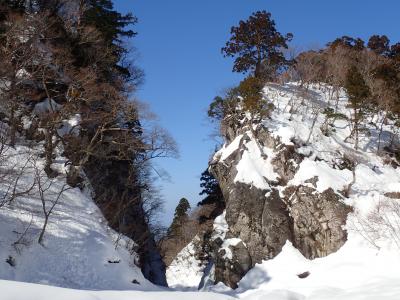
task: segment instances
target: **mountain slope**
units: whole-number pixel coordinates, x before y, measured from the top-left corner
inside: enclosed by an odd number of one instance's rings
[[[397,134],[391,121],[383,125],[381,134],[374,124],[381,115],[371,116],[365,123],[358,150],[354,150],[354,141],[350,136],[351,128],[347,119],[351,117],[351,112],[347,107],[347,95],[342,91],[335,95],[330,87],[322,84],[302,88],[297,82],[283,85],[269,84],[264,88],[264,97],[275,105],[270,117],[252,124],[250,115],[244,113],[222,131],[227,142],[211,161],[210,168],[220,183],[226,203],[225,221],[227,225],[222,236],[217,234],[211,244],[212,261],[214,273],[204,275],[214,279],[215,286],[206,286],[205,290],[220,291],[246,299],[259,299],[268,295],[277,299],[351,299],[355,297],[374,299],[379,295],[388,299],[398,299],[400,292],[394,283],[400,279],[399,270],[388,271],[399,261],[400,205],[400,168],[395,156],[399,143]],[[327,108],[331,108],[337,116],[334,120],[328,118]],[[214,227],[216,232],[221,221],[219,216]],[[221,283],[237,288],[234,292]]]
[[[6,164],[2,164],[1,169],[2,181],[0,185],[0,194],[7,202],[3,201],[0,211],[0,234],[1,238],[0,253],[2,264],[0,271],[0,279],[46,284],[70,288],[87,289],[128,289],[153,290],[157,288],[143,277],[141,270],[134,263],[138,258],[135,253],[129,253],[134,246],[133,241],[117,233],[108,227],[106,221],[90,196],[89,188],[85,193],[78,188],[72,188],[65,184],[65,176],[61,175],[53,179],[48,179],[43,170],[43,161],[39,159],[37,151],[29,147],[20,146],[15,149],[9,148],[2,153],[2,158],[6,158]],[[49,216],[48,224],[44,234],[42,245],[37,242],[44,223],[43,204],[40,189],[43,194],[44,203],[48,213],[54,203],[54,209]],[[18,180],[17,193],[23,193],[36,181],[35,187],[28,193],[14,199],[10,195],[10,190]],[[65,159],[61,155],[51,167],[63,173]],[[37,186],[40,180],[41,189]]]

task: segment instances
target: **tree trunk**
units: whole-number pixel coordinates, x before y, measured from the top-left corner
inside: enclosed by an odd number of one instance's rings
[[[54,177],[54,173],[52,169],[51,168],[53,161],[54,143],[53,142],[53,132],[52,128],[48,128],[46,133],[45,140],[45,167],[44,169],[46,173],[49,177]]]
[[[387,115],[387,113],[385,113],[385,115],[380,125],[379,134],[378,133],[378,138],[377,153],[380,151],[381,139],[383,130],[383,126],[386,121]]]
[[[355,122],[354,126],[355,134],[355,150],[358,150],[359,136],[359,121],[358,116],[357,109],[354,109],[354,114]]]
[[[15,112],[15,108],[13,104],[12,104],[10,116],[10,146],[14,148],[15,147],[16,139],[16,127]]]
[[[38,241],[39,244],[43,245],[43,241],[45,232],[47,227],[49,217],[46,213],[45,215],[45,218],[44,223],[39,236]]]
[[[256,64],[255,72],[254,76],[257,78],[260,78],[261,76],[261,61],[258,61]]]

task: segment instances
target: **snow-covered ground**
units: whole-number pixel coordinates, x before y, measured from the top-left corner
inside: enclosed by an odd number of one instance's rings
[[[196,242],[200,239],[196,236],[188,245],[181,250],[177,256],[172,262],[168,268],[166,272],[166,277],[169,287],[177,289],[192,290],[197,290],[201,281],[203,274],[204,274],[205,266],[195,255],[196,251]]]
[[[107,289],[120,290],[126,289],[145,290],[153,290],[157,288],[146,280],[139,269],[134,263],[136,256],[130,254],[127,248],[133,242],[126,237],[122,237],[108,227],[106,221],[90,196],[89,191],[83,192],[78,188],[73,189],[65,185],[65,180],[62,175],[54,179],[48,179],[43,172],[43,161],[34,159],[34,150],[21,146],[14,150],[10,148],[6,151],[7,166],[3,165],[2,173],[6,174],[7,167],[16,171],[21,170],[25,166],[24,172],[3,176],[0,185],[0,200],[4,196],[21,173],[17,193],[28,189],[39,177],[43,186],[45,202],[47,211],[51,208],[52,204],[57,198],[60,190],[65,189],[49,218],[49,222],[43,240],[43,246],[38,243],[38,239],[44,220],[44,214],[40,195],[37,184],[29,193],[4,204],[0,209],[0,256],[2,260],[0,270],[0,279],[45,284],[71,288],[103,290]],[[64,161],[62,157],[58,157],[52,168],[62,171],[64,167]],[[135,280],[138,284],[131,283]]]
[[[268,85],[265,89],[265,96],[275,103],[276,108],[264,125],[285,144],[295,144],[302,145],[295,150],[307,156],[299,165],[299,171],[288,185],[309,184],[308,179],[318,175],[317,190],[322,191],[331,186],[338,193],[353,180],[352,172],[345,168],[337,168],[344,156],[356,165],[356,180],[345,203],[354,207],[354,213],[350,214],[347,222],[348,240],[342,248],[327,257],[309,260],[304,257],[288,241],[278,256],[255,266],[240,282],[237,290],[232,290],[221,284],[214,286],[206,285],[202,292],[178,292],[177,289],[195,289],[200,285],[204,268],[193,256],[193,243],[184,248],[167,272],[168,280],[175,290],[161,289],[148,282],[134,263],[135,255],[131,256],[125,245],[132,242],[124,237],[118,240],[118,235],[110,229],[87,191],[72,189],[65,191],[50,218],[50,222],[46,231],[43,246],[36,242],[44,219],[38,193],[22,196],[11,204],[0,207],[0,257],[3,261],[0,270],[0,299],[9,300],[73,300],[174,299],[222,299],[269,300],[380,299],[395,300],[400,299],[400,248],[396,241],[400,241],[400,215],[391,214],[387,207],[395,208],[400,199],[391,199],[387,193],[400,193],[400,168],[394,168],[389,162],[390,158],[376,155],[378,130],[369,124],[370,136],[362,135],[359,150],[355,151],[351,140],[343,142],[351,132],[346,120],[337,120],[327,136],[320,130],[326,118],[320,111],[327,106],[337,106],[339,112],[349,115],[345,94],[341,94],[338,102],[328,98],[329,90],[312,86],[303,105],[297,84]],[[274,155],[273,149],[264,147],[263,152],[269,157],[264,160],[254,140],[246,141],[247,150],[237,167],[239,172],[235,180],[266,188],[269,180],[275,181],[278,175],[271,169],[271,160]],[[9,158],[11,164],[25,165],[30,149],[20,146],[17,151],[11,150]],[[371,214],[378,207],[394,227],[371,228],[367,225],[376,222]],[[242,136],[238,136],[230,145],[225,145],[218,154],[221,160],[225,159],[239,146]],[[66,181],[61,177],[54,180],[47,193],[49,204]],[[215,234],[223,237],[228,227],[222,215],[215,221]],[[21,184],[27,186],[32,181],[33,171],[28,171],[21,179]],[[384,144],[390,136],[391,125],[386,124],[382,136]],[[62,171],[64,160],[59,156],[55,168]],[[5,193],[8,186],[6,182],[0,182],[0,193]],[[14,258],[15,266],[8,264],[9,257]],[[317,111],[319,106],[320,112],[315,120],[313,112]],[[309,273],[304,279],[297,275]]]
[[[138,256],[130,251],[133,241],[124,236],[120,236],[108,226],[100,211],[91,198],[90,187],[83,190],[66,186],[64,175],[65,169],[65,158],[58,156],[52,166],[62,174],[54,179],[48,179],[43,170],[43,160],[38,158],[36,150],[25,146],[19,146],[15,149],[8,148],[0,154],[0,247],[0,300],[113,300],[135,299],[152,300],[208,299],[217,300],[233,299],[227,295],[204,292],[179,292],[156,286],[145,279],[139,267],[134,264]],[[27,191],[39,177],[43,186],[46,208],[49,209],[57,198],[60,190],[65,189],[50,216],[42,246],[37,242],[44,220],[41,197],[37,185],[27,194],[22,195],[8,203],[11,192],[17,179],[18,183],[17,193]]]
[[[0,280],[1,299],[4,300],[66,300],[189,300],[233,300],[234,298],[226,295],[204,292],[182,292],[160,291],[97,291],[79,290],[62,288],[42,285]]]

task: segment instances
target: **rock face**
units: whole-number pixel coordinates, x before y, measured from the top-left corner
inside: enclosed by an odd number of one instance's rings
[[[218,248],[223,245],[223,239],[217,239],[212,246],[213,249],[218,249],[214,256],[214,265],[215,269],[214,274],[214,278],[215,282],[224,282],[228,286],[234,287],[237,283],[251,268],[253,266],[251,257],[248,250],[243,242],[238,242],[240,243],[234,245],[230,245],[228,251],[230,251],[232,256],[228,257],[227,254],[227,250]]]
[[[137,263],[145,277],[150,281],[158,285],[167,286],[165,275],[165,265],[162,259],[146,219],[140,191],[137,187],[131,185],[129,181],[133,177],[130,173],[131,167],[129,161],[115,161],[111,160],[100,162],[94,159],[85,166],[85,172],[91,183],[94,191],[96,203],[113,229],[131,238],[136,243],[135,252],[138,253],[140,259]]]
[[[304,156],[299,154],[295,150],[296,145],[283,145],[278,138],[273,138],[265,127],[259,126],[255,133],[260,148],[267,147],[273,150],[272,168],[279,177],[276,181],[264,178],[267,184],[265,189],[235,180],[238,171],[237,166],[246,151],[246,142],[252,138],[246,131],[233,133],[231,128],[226,134],[231,142],[234,136],[243,135],[238,147],[227,157],[221,160],[217,155],[210,165],[210,170],[218,180],[224,195],[226,206],[226,219],[229,229],[224,239],[239,239],[237,243],[229,246],[230,256],[225,248],[221,247],[224,241],[216,239],[212,247],[215,267],[215,282],[222,282],[235,289],[239,281],[255,264],[267,259],[272,258],[279,254],[286,241],[290,240],[304,256],[311,259],[324,256],[336,251],[343,245],[347,237],[346,231],[342,228],[351,209],[341,201],[341,196],[330,188],[320,193],[316,188],[317,178],[310,178],[307,185],[291,186],[286,185],[294,176]]]
[[[342,229],[348,214],[352,209],[340,202],[340,198],[331,188],[326,190],[320,194],[315,192],[313,188],[302,186],[297,187],[292,187],[288,189],[288,195],[292,221],[293,238],[292,242],[300,251],[304,256],[311,259],[325,256],[338,250],[347,237],[346,232]]]

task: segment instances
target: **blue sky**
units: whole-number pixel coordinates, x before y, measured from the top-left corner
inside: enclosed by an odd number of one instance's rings
[[[138,64],[143,68],[146,74],[146,80],[138,94],[139,99],[150,104],[151,109],[159,116],[161,125],[168,130],[178,143],[181,156],[179,160],[163,159],[157,163],[171,175],[171,182],[161,182],[163,187],[162,194],[166,202],[163,223],[168,224],[171,220],[175,206],[181,197],[187,197],[194,206],[200,199],[199,177],[202,171],[207,167],[208,159],[215,146],[215,141],[208,136],[212,133],[212,127],[206,117],[207,105],[220,91],[239,82],[243,75],[231,73],[232,61],[221,56],[220,49],[229,37],[230,27],[247,18],[253,12],[264,9],[271,12],[279,31],[283,33],[291,32],[295,35],[291,44],[297,47],[307,48],[321,46],[339,36],[346,35],[367,39],[371,34],[385,34],[394,42],[400,41],[400,0],[337,0],[333,1],[311,0],[298,1],[293,0],[157,0],[114,0],[116,10],[124,12],[131,12],[140,19],[135,28],[139,34],[132,41],[139,54]]]

